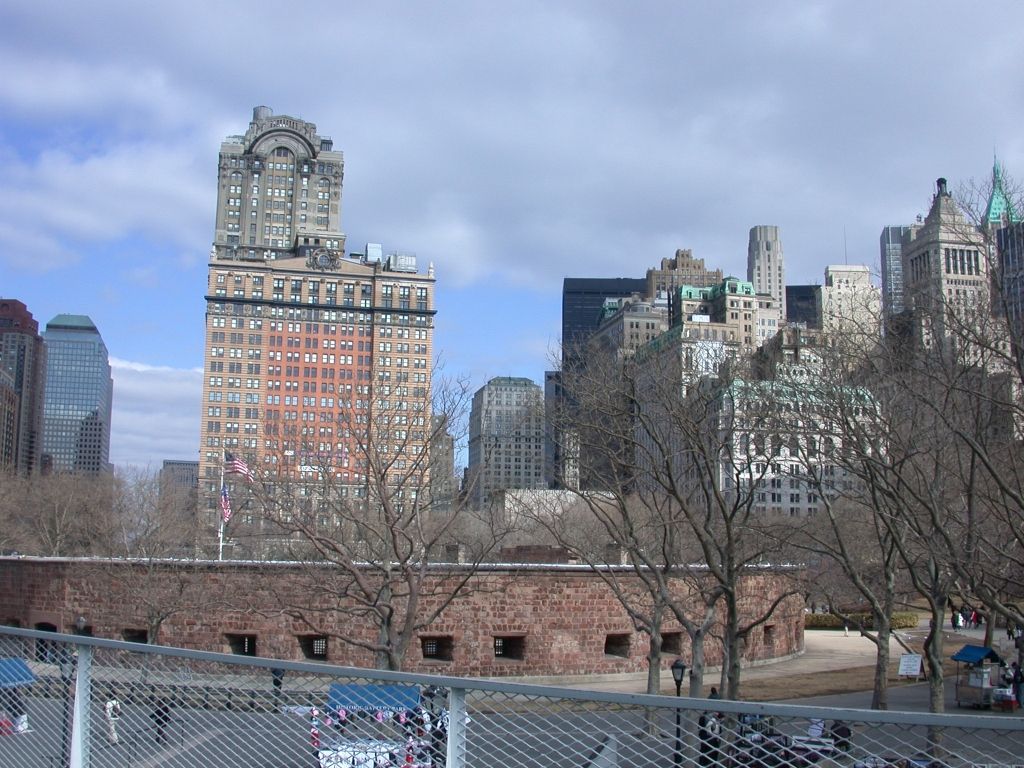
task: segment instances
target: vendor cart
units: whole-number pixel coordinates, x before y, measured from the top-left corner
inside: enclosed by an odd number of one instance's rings
[[[422,691],[418,686],[377,684],[352,684],[334,683],[329,688],[325,706],[309,708],[311,744],[321,768],[428,768],[443,755],[444,744],[436,738],[443,734],[440,721],[432,711],[437,692],[433,689]]]
[[[1004,663],[997,653],[990,647],[971,645],[965,645],[951,657],[957,664],[955,695],[957,705],[988,709],[992,707],[995,687],[993,683],[993,670],[997,676],[999,667]]]

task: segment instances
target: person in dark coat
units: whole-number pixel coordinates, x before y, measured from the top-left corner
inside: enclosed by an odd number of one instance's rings
[[[165,744],[167,736],[167,729],[170,723],[170,706],[166,699],[161,697],[153,698],[151,713],[150,715],[153,723],[155,737],[157,744]]]
[[[837,749],[843,752],[847,752],[850,750],[852,733],[850,726],[840,720],[834,720],[830,727],[830,735],[834,742]]]

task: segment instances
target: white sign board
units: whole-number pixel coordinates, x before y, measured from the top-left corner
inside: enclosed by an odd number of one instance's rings
[[[922,661],[922,654],[902,654],[900,658],[898,676],[918,677],[921,673]]]

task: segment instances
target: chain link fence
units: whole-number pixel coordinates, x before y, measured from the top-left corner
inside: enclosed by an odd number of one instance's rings
[[[183,650],[93,638],[0,627],[0,766],[6,768],[125,767],[280,768],[378,768],[385,766],[502,768],[650,766],[752,767],[941,768],[1024,765],[1024,718],[1011,715],[941,715],[832,709],[699,699],[605,693],[500,682],[386,672]]]

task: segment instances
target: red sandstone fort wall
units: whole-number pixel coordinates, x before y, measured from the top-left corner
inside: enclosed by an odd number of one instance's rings
[[[406,656],[406,671],[489,677],[616,674],[646,670],[647,634],[635,631],[627,614],[603,581],[585,568],[532,566],[482,571],[473,577],[469,591],[444,610],[439,619],[417,633]],[[174,593],[180,577],[172,565],[108,564],[69,559],[0,558],[0,622],[31,628],[47,625],[70,632],[77,617],[83,615],[95,636],[123,639],[126,630],[146,629],[146,606],[161,601],[152,591],[154,583]],[[338,596],[313,593],[295,565],[214,562],[185,577],[202,597],[201,606],[169,616],[161,626],[161,644],[196,649],[231,652],[228,635],[245,635],[255,639],[257,655],[288,659],[304,659],[299,637],[314,634],[308,626],[282,613],[281,604],[304,604],[329,609]],[[772,617],[750,635],[744,649],[747,662],[789,655],[803,649],[803,602],[797,595],[784,598]],[[745,620],[761,613],[788,588],[784,573],[765,569],[743,579],[741,601]],[[329,637],[328,662],[366,667],[374,663],[370,653]],[[371,626],[353,622],[350,616],[328,610],[327,634],[372,638]],[[450,661],[423,658],[423,640],[433,638],[450,648]],[[508,638],[518,646],[516,659],[495,656],[495,637]],[[707,664],[720,664],[721,646],[709,640]],[[676,639],[681,657],[689,658],[688,639],[683,631]],[[668,622],[662,632],[679,633],[679,627]],[[424,612],[432,607],[429,596],[423,603]]]

